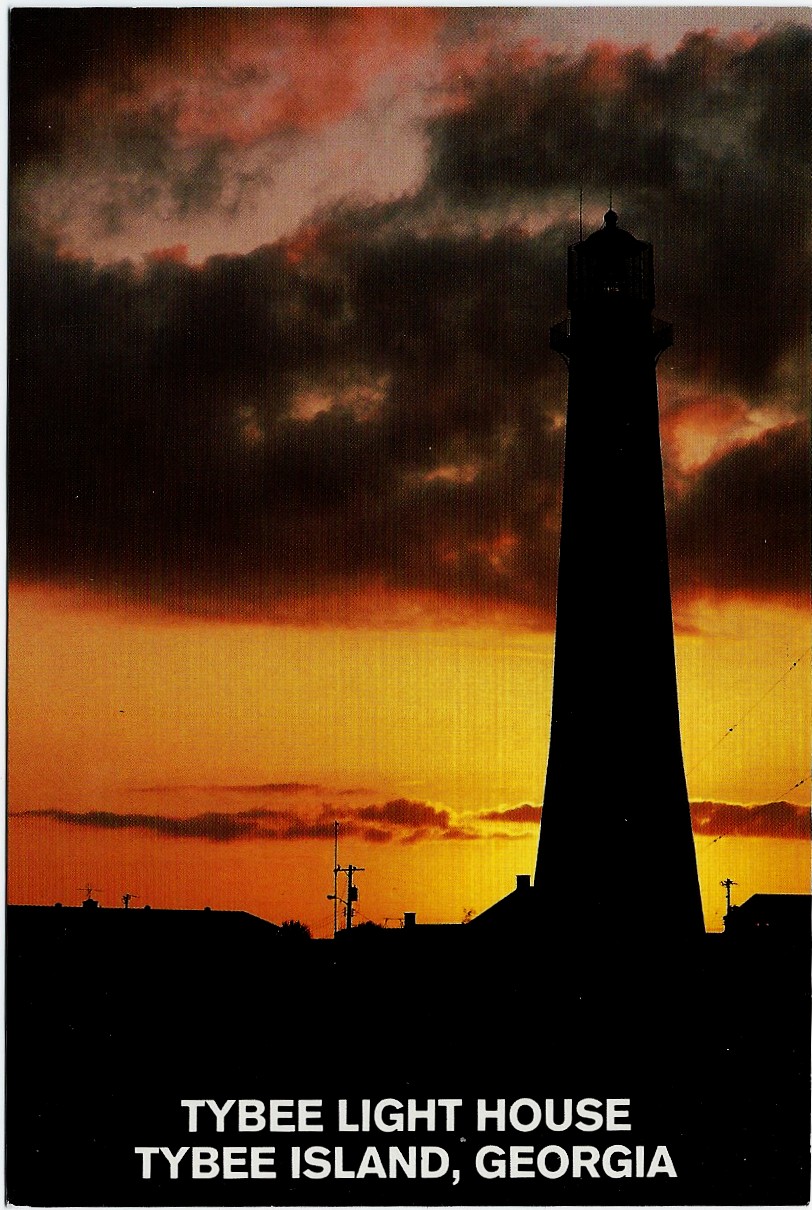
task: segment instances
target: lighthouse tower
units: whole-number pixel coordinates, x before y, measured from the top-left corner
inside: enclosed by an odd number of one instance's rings
[[[703,934],[703,920],[681,747],[668,564],[655,363],[660,353],[671,344],[671,326],[654,319],[653,249],[618,226],[618,216],[610,208],[602,228],[568,250],[568,319],[552,328],[551,345],[568,363],[569,377],[551,733],[535,883],[541,925],[548,940],[586,941],[618,946],[647,934],[672,944]]]

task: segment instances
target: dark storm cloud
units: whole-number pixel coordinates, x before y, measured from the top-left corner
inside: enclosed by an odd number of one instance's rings
[[[345,226],[327,234],[318,272],[292,265],[283,247],[266,248],[246,257],[216,257],[197,269],[165,260],[137,271],[126,265],[100,269],[28,247],[17,249],[13,277],[10,426],[12,575],[107,581],[157,607],[270,612],[280,599],[375,580],[387,587],[522,600],[552,612],[556,497],[562,442],[544,409],[555,405],[541,373],[549,358],[530,295],[544,247],[515,238],[490,243],[407,237],[379,248],[357,246]],[[296,402],[325,394],[334,405],[308,418],[297,418]],[[499,541],[518,530],[528,543],[507,557]],[[357,401],[365,390],[379,400],[370,416],[358,415]],[[514,308],[495,310],[488,301],[505,296]]]
[[[12,170],[29,160],[42,161],[58,153],[72,117],[72,100],[96,79],[113,77],[117,88],[126,89],[133,67],[159,53],[170,41],[178,16],[171,10],[121,9],[14,9],[9,16],[9,151]]]
[[[13,11],[10,18],[11,70],[10,148],[13,167],[12,212],[15,221],[36,212],[46,227],[62,230],[75,218],[90,241],[122,235],[130,223],[151,215],[156,225],[218,215],[225,226],[270,183],[288,154],[297,152],[316,131],[360,112],[378,77],[390,76],[427,46],[447,19],[440,9],[275,8],[221,9],[89,10],[77,13]]]
[[[725,457],[711,464],[684,495],[675,500],[669,519],[669,544],[675,583],[684,590],[704,588],[722,595],[748,594],[755,587],[796,604],[808,587],[810,578],[810,498],[808,425],[801,424],[769,432],[759,439],[733,448]]]
[[[810,840],[810,816],[808,808],[784,801],[780,801],[754,806],[747,806],[710,802],[691,802],[691,811],[693,829],[696,834],[720,836],[753,836],[803,840]]]
[[[523,607],[542,625],[553,619],[565,374],[547,347],[547,329],[564,311],[565,248],[574,230],[555,216],[561,197],[612,182],[628,228],[657,244],[659,297],[678,334],[668,372],[698,389],[738,391],[753,406],[780,394],[782,405],[798,407],[809,274],[803,251],[809,214],[810,33],[785,27],[747,46],[697,34],[667,58],[608,50],[491,70],[465,86],[454,107],[430,125],[432,172],[422,192],[408,200],[321,214],[300,238],[191,267],[169,253],[137,268],[71,260],[17,228],[10,248],[9,569],[12,576],[88,584],[145,606],[224,616],[299,617],[297,602],[350,593],[356,601],[398,590],[432,593],[442,600]],[[718,590],[801,600],[808,584],[806,437],[798,424],[725,452],[669,501],[675,591],[690,594]],[[48,83],[45,74],[26,84],[19,75],[45,34],[34,16],[18,19],[13,145],[23,157],[60,155],[60,131],[29,145],[22,118],[79,93],[109,55],[108,34]],[[206,208],[216,187],[214,159],[207,169],[190,162],[178,204]],[[146,59],[162,44],[159,15],[137,18],[127,37]],[[496,206],[554,215],[539,235],[494,218]],[[146,120],[129,142],[163,174],[160,132]]]
[[[471,84],[471,104],[435,120],[432,183],[460,203],[479,206],[487,198],[569,192],[575,198],[580,187],[621,198],[624,221],[638,237],[653,240],[660,254],[659,295],[678,311],[682,365],[694,372],[748,389],[763,387],[782,355],[796,352],[800,326],[807,309],[809,276],[804,257],[808,248],[812,138],[812,32],[807,28],[783,26],[746,47],[737,39],[722,41],[709,32],[688,36],[672,54],[657,60],[645,49],[622,51],[606,45],[587,50],[581,58],[552,57],[523,71],[494,69],[490,76]]]
[[[92,229],[101,236],[121,233],[130,213],[161,203],[183,219],[218,207],[227,212],[236,210],[259,178],[231,164],[228,145],[222,138],[211,137],[197,146],[179,147],[173,136],[172,104],[139,104],[144,72],[189,58],[182,34],[190,24],[189,16],[173,10],[15,10],[10,14],[9,79],[9,153],[11,169],[10,213],[15,227],[30,200],[23,187],[24,181],[40,182],[66,161],[83,162],[86,171],[105,181],[103,195],[85,197],[82,207]]]

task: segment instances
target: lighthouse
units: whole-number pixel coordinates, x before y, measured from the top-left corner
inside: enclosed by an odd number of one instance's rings
[[[568,249],[568,318],[551,329],[551,344],[568,365],[568,392],[550,744],[540,828],[535,894],[539,923],[547,939],[577,944],[590,938],[607,947],[655,937],[671,945],[703,935],[704,928],[681,745],[658,414],[656,360],[671,343],[671,326],[654,318],[653,248],[619,227],[616,213],[608,210],[602,228]]]

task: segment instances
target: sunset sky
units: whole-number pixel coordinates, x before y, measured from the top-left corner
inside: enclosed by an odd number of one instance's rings
[[[724,877],[735,879],[734,902],[758,891],[807,891],[810,737],[808,323],[812,117],[812,13],[807,8],[414,9],[14,9],[10,37],[9,736],[9,897],[12,902],[79,903],[88,884],[105,907],[130,892],[157,907],[242,908],[276,921],[298,916],[324,936],[331,926],[333,819],[341,820],[341,860],[363,866],[359,919],[459,920],[511,890],[515,874],[533,870],[548,741],[566,370],[548,347],[549,326],[566,313],[566,246],[577,238],[580,187],[586,231],[599,226],[611,193],[623,226],[655,246],[658,314],[674,323],[674,347],[659,362],[659,384],[683,739],[707,927],[721,928]],[[609,644],[600,604],[617,586],[597,583],[583,621]],[[624,793],[585,774],[572,799]]]

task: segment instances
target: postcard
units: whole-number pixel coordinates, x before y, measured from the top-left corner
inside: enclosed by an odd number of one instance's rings
[[[810,9],[773,7],[151,8],[13,8],[9,53],[7,1201],[27,1206],[798,1205],[809,1203],[810,732],[809,332]]]

